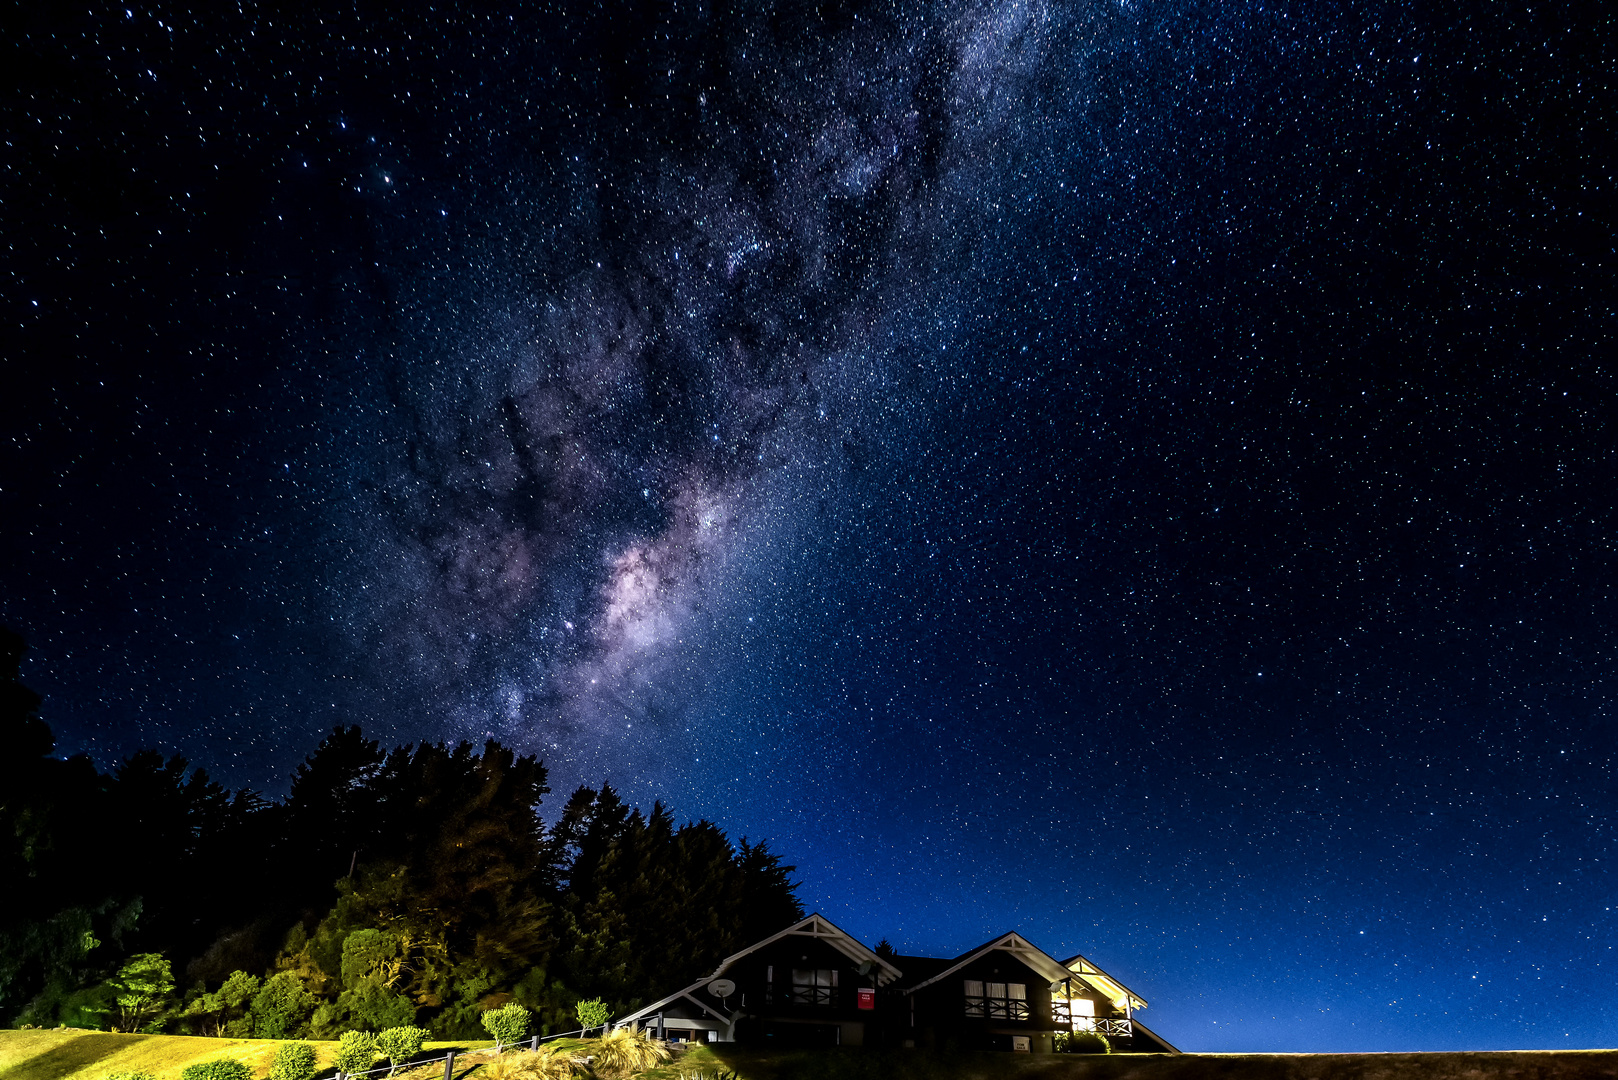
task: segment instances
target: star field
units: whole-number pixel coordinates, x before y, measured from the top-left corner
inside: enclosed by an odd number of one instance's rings
[[[1615,592],[1612,176],[1598,142],[1613,108],[1610,19],[1524,3],[1457,17],[1395,5],[1107,0],[1084,4],[455,6],[122,6],[20,11],[4,46],[4,430],[0,434],[0,617],[32,644],[24,670],[65,752],[88,751],[103,768],[142,745],[182,753],[229,784],[283,792],[292,768],[336,722],[388,741],[494,738],[545,758],[555,790],[601,781],[756,838],[798,865],[804,901],[859,936],[945,956],[1012,928],[1057,956],[1082,950],[1152,1002],[1145,1020],[1185,1050],[1349,1050],[1612,1046]]]

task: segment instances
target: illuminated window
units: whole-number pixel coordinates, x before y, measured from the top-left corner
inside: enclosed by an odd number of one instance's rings
[[[1025,983],[989,982],[969,979],[964,981],[966,1016],[1005,1020],[1028,1020],[1030,1015]]]

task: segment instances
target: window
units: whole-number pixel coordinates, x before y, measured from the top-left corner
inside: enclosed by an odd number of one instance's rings
[[[790,1002],[801,1005],[829,1007],[836,1003],[836,989],[838,985],[838,972],[834,969],[793,969]]]
[[[1005,1020],[1026,1020],[1030,1017],[1025,984],[966,979],[964,983],[966,1016]]]

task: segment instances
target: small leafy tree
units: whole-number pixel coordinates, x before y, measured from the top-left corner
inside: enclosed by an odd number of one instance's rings
[[[581,1029],[586,1032],[606,1025],[610,1018],[610,1014],[608,1009],[599,997],[592,1000],[580,1001],[576,1007],[576,1013]]]
[[[420,1053],[423,1045],[430,1033],[426,1029],[412,1026],[391,1027],[381,1032],[376,1041],[378,1049],[390,1062],[390,1077],[402,1064]]]
[[[482,1025],[496,1041],[496,1052],[501,1052],[505,1046],[519,1041],[529,1033],[531,1022],[531,1013],[527,1008],[517,1003],[513,1002],[499,1008],[486,1011],[481,1018]]]
[[[156,952],[132,955],[110,982],[114,992],[118,1012],[117,1031],[134,1032],[158,1018],[170,1003],[175,985],[169,961]]]
[[[181,1080],[252,1080],[252,1070],[246,1063],[232,1059],[216,1059],[189,1065],[180,1072]]]
[[[313,1080],[317,1070],[316,1048],[308,1042],[285,1042],[279,1047],[271,1065],[268,1080]]]
[[[350,1031],[341,1035],[335,1061],[338,1072],[345,1075],[367,1071],[375,1061],[377,1050],[375,1037],[368,1032]]]

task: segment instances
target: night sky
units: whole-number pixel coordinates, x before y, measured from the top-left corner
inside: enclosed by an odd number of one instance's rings
[[[1059,958],[1081,951],[1148,999],[1145,1022],[1188,1051],[1618,1046],[1615,735],[1618,677],[1613,161],[1615,27],[1596,7],[1490,2],[1461,17],[1406,3],[1202,0],[780,5],[667,0],[640,4],[13,6],[1,65],[0,618],[31,641],[24,670],[65,753],[87,751],[102,768],[150,744],[273,797],[332,725],[355,723],[385,742],[495,738],[546,760],[556,792],[599,782],[769,844],[797,868],[804,902],[868,941],[947,956],[1014,928]]]

